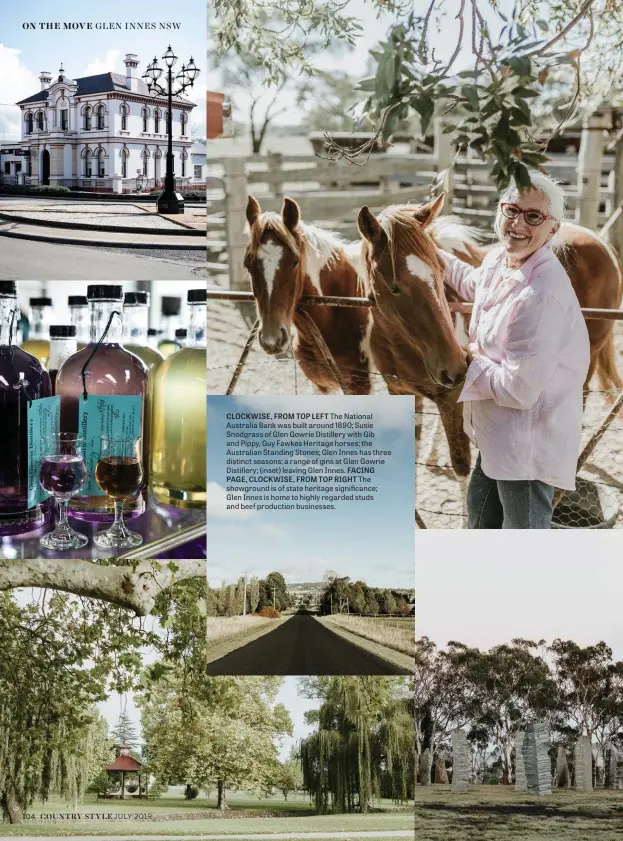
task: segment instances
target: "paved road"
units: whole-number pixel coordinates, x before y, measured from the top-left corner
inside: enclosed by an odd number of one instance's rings
[[[136,254],[129,253],[125,250],[109,250],[22,240],[0,237],[0,261],[2,278],[9,280],[130,280],[192,280],[207,277],[205,250],[174,252],[141,251]]]
[[[409,674],[408,670],[396,666],[336,634],[318,621],[311,614],[299,613],[279,625],[275,630],[215,661],[208,665],[208,674],[213,675],[373,675]]]

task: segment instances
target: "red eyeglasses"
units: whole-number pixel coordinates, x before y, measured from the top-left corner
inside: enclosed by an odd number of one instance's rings
[[[547,219],[556,219],[552,216],[546,215],[535,209],[531,209],[523,210],[516,205],[511,203],[501,203],[501,209],[502,213],[506,218],[515,219],[522,215],[529,226],[539,226]]]

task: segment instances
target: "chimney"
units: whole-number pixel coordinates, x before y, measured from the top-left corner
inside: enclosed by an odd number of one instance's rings
[[[126,74],[126,86],[130,91],[137,92],[139,80],[137,75],[138,59],[135,54],[126,54],[125,58]]]
[[[51,73],[47,71],[41,71],[39,78],[41,85],[41,89],[42,91],[46,89],[50,86],[52,79]]]

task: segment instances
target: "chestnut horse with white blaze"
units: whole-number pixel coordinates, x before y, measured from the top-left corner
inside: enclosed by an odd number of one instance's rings
[[[458,343],[444,290],[445,267],[437,248],[428,231],[444,203],[441,198],[423,206],[394,206],[386,208],[377,219],[366,206],[359,212],[358,225],[362,237],[363,275],[366,292],[374,296],[373,324],[370,336],[371,355],[391,394],[413,394],[426,397],[436,402],[449,444],[451,461],[457,477],[464,485],[471,466],[471,455],[469,441],[463,430],[462,405],[457,403],[467,370],[467,352]]]
[[[262,211],[256,199],[249,195],[246,211],[250,237],[243,264],[250,274],[260,322],[258,339],[265,352],[274,356],[289,349],[292,326],[295,330],[294,354],[304,373],[322,394],[338,390],[339,384],[315,341],[304,313],[297,308],[302,296],[334,295],[357,297],[359,285],[356,263],[359,258],[360,242],[348,247],[335,235],[301,221],[300,208],[294,200],[285,197],[281,214]],[[365,307],[334,307],[317,305],[306,308],[306,312],[318,329],[332,355],[349,394],[370,394],[371,386],[367,338],[372,321],[370,310]]]

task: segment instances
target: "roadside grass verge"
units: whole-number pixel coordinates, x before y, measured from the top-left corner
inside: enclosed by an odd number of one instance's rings
[[[410,656],[415,656],[415,625],[413,620],[399,620],[395,621],[371,617],[347,615],[333,615],[322,618],[330,625],[336,625],[345,629],[354,634]]]
[[[282,622],[286,621],[291,617],[285,617],[278,619],[262,617],[252,614],[247,616],[225,617],[207,617],[207,662],[210,663],[255,640],[278,627]]]

